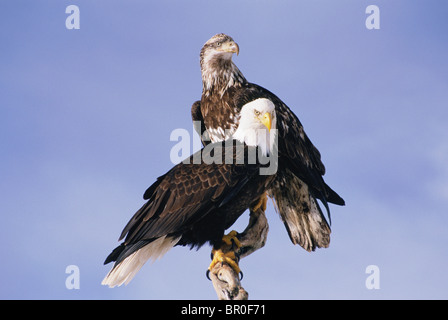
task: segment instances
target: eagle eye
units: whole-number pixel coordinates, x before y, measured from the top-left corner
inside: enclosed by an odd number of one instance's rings
[[[221,46],[221,42],[217,42],[216,46],[217,45],[219,48]]]
[[[261,112],[257,110],[254,110],[255,115],[258,116],[262,113]]]

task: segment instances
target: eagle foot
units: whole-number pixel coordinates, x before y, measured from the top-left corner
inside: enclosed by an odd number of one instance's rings
[[[212,261],[209,266],[207,273],[207,278],[209,278],[209,272],[219,263],[226,263],[238,274],[242,274],[238,264],[240,258],[237,252],[241,246],[241,242],[238,238],[238,233],[233,230],[228,234],[223,236],[220,248],[213,248],[211,255]]]
[[[226,244],[226,245],[230,246],[230,250],[236,251],[233,249],[236,247],[237,251],[241,246],[241,243],[239,239],[238,238],[238,232],[234,230],[233,230],[226,235],[224,235],[222,239],[222,243]]]
[[[266,211],[267,205],[267,201],[268,199],[266,191],[259,199],[257,203],[253,206],[252,205],[251,211],[254,212],[261,208],[263,212]]]
[[[239,255],[234,251],[223,252],[221,249],[216,249],[218,250],[213,249],[212,253],[214,254],[213,259],[209,267],[210,272],[213,268],[214,268],[216,264],[221,263],[221,266],[223,263],[227,263],[236,273],[240,273],[241,271],[238,265],[239,259]]]

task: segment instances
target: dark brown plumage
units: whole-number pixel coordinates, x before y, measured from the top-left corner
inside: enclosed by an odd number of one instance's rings
[[[125,244],[135,243],[142,240],[146,241],[166,235],[175,237],[182,236],[177,245],[188,245],[192,247],[200,247],[206,242],[213,244],[219,244],[226,229],[230,227],[245,210],[262,195],[272,177],[258,175],[261,164],[234,164],[236,158],[240,156],[241,151],[249,149],[246,145],[244,149],[234,147],[234,154],[233,163],[225,164],[224,154],[221,163],[207,163],[193,164],[193,154],[187,164],[181,163],[177,165],[164,175],[158,178],[156,182],[145,191],[144,199],[149,201],[136,213],[123,230],[119,240],[122,240],[126,235]],[[218,146],[224,148],[224,142],[217,142]],[[245,192],[238,193],[244,186]]]
[[[224,233],[247,209],[257,207],[261,199],[265,199],[265,195],[275,175],[268,172],[271,167],[269,155],[275,144],[275,135],[271,135],[271,129],[276,128],[275,106],[269,100],[260,100],[243,106],[240,124],[234,138],[210,144],[175,166],[149,187],[144,194],[144,199],[148,201],[137,211],[122,231],[119,240],[124,239],[123,243],[112,251],[106,259],[105,264],[115,260],[115,264],[102,283],[113,287],[130,281],[147,260],[159,258],[174,246],[179,245],[199,248],[207,242],[219,249]]]
[[[274,103],[277,116],[279,165],[278,173],[269,191],[270,196],[275,199],[277,209],[286,227],[292,242],[300,245],[308,251],[312,251],[319,247],[328,247],[330,240],[330,228],[318,205],[317,199],[321,200],[327,210],[329,219],[331,220],[328,203],[344,205],[344,200],[326,184],[323,178],[325,171],[319,151],[314,146],[304,131],[303,127],[296,115],[274,94],[260,86],[248,82],[240,71],[232,61],[232,53],[239,53],[239,47],[229,35],[219,34],[211,38],[201,49],[200,58],[203,88],[201,100],[194,103],[192,107],[192,119],[203,123],[201,131],[206,128],[212,142],[220,141],[229,137],[238,126],[241,107],[248,102],[260,98],[270,99]]]
[[[125,238],[123,243],[112,251],[106,259],[105,264],[115,261],[114,267],[103,283],[111,286],[120,285],[133,277],[134,270],[123,272],[127,277],[114,276],[113,269],[121,264],[127,258],[145,248],[149,248],[151,243],[161,240],[161,244],[157,243],[158,248],[150,249],[164,251],[163,246],[167,246],[166,252],[173,245],[189,246],[198,248],[207,242],[214,246],[219,245],[226,229],[230,227],[248,208],[257,203],[264,194],[272,180],[273,176],[259,174],[259,170],[263,167],[258,160],[255,164],[248,164],[248,152],[259,152],[253,147],[247,147],[234,139],[232,163],[226,163],[225,152],[222,153],[222,161],[213,162],[205,159],[203,154],[201,164],[193,162],[195,155],[190,156],[188,163],[181,162],[162,176],[145,191],[144,198],[147,202],[135,214],[122,231],[119,241]],[[225,142],[219,142],[209,147],[225,149]],[[246,159],[243,164],[235,159]],[[144,257],[151,258],[151,252]],[[167,245],[164,239],[169,239]]]

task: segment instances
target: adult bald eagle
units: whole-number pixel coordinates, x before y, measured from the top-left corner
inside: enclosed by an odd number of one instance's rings
[[[134,215],[122,232],[119,240],[126,239],[105,259],[105,264],[115,261],[113,268],[101,283],[112,287],[129,282],[148,259],[157,259],[175,245],[199,247],[208,242],[219,250],[225,230],[231,226],[246,209],[260,207],[260,201],[275,176],[260,174],[260,169],[270,165],[266,161],[274,147],[276,128],[277,121],[274,104],[268,99],[254,99],[241,108],[239,125],[232,138],[224,142],[218,142],[207,146],[160,177],[144,192],[144,199],[149,200]],[[217,252],[212,263],[228,262],[235,270],[239,270],[234,253],[226,254]],[[201,161],[197,163],[198,155]]]
[[[326,184],[323,178],[325,168],[321,160],[321,155],[311,142],[296,115],[274,94],[258,85],[248,82],[236,65],[231,61],[234,53],[239,54],[239,46],[230,36],[223,34],[217,34],[207,41],[202,48],[200,54],[200,62],[203,88],[201,100],[194,103],[191,110],[193,121],[198,121],[202,124],[199,134],[203,134],[206,128],[208,136],[212,142],[222,141],[232,135],[241,120],[241,111],[243,105],[252,100],[262,98],[267,99],[275,105],[278,127],[278,173],[268,192],[269,196],[275,199],[276,208],[282,218],[292,242],[301,246],[308,251],[313,251],[318,247],[328,247],[330,240],[330,228],[319,206],[317,199],[321,201],[326,208],[330,224],[331,220],[328,203],[344,205],[344,200]],[[207,138],[203,138],[203,142],[207,144]]]

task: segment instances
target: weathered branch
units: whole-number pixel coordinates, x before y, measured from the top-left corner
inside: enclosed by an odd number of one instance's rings
[[[265,245],[267,239],[268,229],[269,229],[268,222],[263,209],[259,208],[256,212],[250,211],[250,217],[248,225],[244,231],[239,235],[239,239],[241,244],[239,251],[240,258],[246,257],[251,254],[255,251],[261,248]]]
[[[219,299],[222,300],[248,300],[248,294],[241,285],[241,281],[238,274],[225,262],[216,264],[209,274],[211,280]],[[245,257],[264,246],[266,242],[268,230],[268,223],[264,211],[260,208],[254,212],[251,211],[248,225],[244,231],[237,236],[241,243],[241,246],[236,253],[241,258]],[[220,248],[224,251],[233,249],[229,247],[230,248]]]

